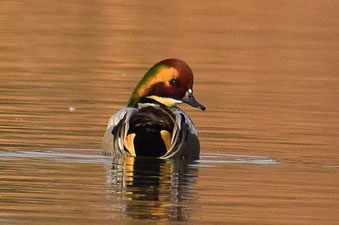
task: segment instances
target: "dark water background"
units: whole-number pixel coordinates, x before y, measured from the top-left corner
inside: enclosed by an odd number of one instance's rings
[[[0,224],[179,224],[183,221],[192,224],[339,224],[339,44],[339,2],[327,0],[265,1],[109,1],[105,0],[91,1],[39,1],[1,0],[0,8]],[[208,109],[204,112],[182,105],[195,123],[200,137],[202,157],[198,162],[146,161],[135,160],[119,161],[100,155],[100,145],[109,117],[125,105],[137,82],[151,65],[168,57],[177,57],[187,62],[195,73],[194,94]]]

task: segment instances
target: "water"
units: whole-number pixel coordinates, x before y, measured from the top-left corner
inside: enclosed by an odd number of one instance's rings
[[[329,0],[293,1],[214,1],[207,2],[187,1],[160,2],[156,1],[27,1],[0,1],[0,224],[156,224],[160,223],[221,224],[339,224],[339,218],[339,88],[339,44],[338,40],[339,30],[338,2]],[[129,159],[122,161],[100,155],[100,145],[109,117],[125,105],[137,82],[151,65],[169,56],[185,60],[195,73],[194,94],[208,109],[203,112],[184,105],[183,109],[190,115],[198,130],[201,144],[201,159],[194,162],[178,162],[158,160]]]

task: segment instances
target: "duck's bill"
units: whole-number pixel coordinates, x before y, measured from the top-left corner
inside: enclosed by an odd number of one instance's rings
[[[193,107],[198,108],[204,111],[206,108],[200,103],[196,100],[191,89],[187,91],[185,95],[181,100],[182,101],[192,106]]]

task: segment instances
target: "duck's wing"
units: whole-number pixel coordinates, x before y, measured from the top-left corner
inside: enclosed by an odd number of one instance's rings
[[[188,158],[195,159],[199,157],[200,149],[200,144],[197,136],[197,132],[195,127],[192,121],[186,113],[178,107],[173,107],[172,111],[175,116],[176,122],[172,134],[171,147],[165,155],[160,158]]]
[[[184,111],[177,107],[175,109],[174,107],[173,113],[174,113],[176,117],[176,121],[179,126],[179,129],[181,129],[181,127],[182,121],[186,127],[187,125],[187,128],[192,134],[197,135],[197,131],[192,120],[190,118]]]
[[[126,138],[129,127],[129,120],[134,113],[138,112],[138,108],[129,107],[122,109],[112,116],[110,119],[103,139],[102,146],[103,153],[107,155],[120,155],[129,156],[130,154],[131,153],[125,151],[124,145],[124,141]]]

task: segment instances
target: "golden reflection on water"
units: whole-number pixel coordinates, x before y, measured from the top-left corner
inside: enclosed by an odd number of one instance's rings
[[[333,0],[261,1],[254,0],[234,1],[131,1],[59,1],[13,0],[0,2],[0,151],[0,223],[13,224],[74,224],[145,223],[150,224],[170,220],[183,220],[193,224],[227,223],[232,224],[338,224],[339,194],[338,166],[339,130],[339,88],[338,65],[339,3]],[[124,106],[137,82],[152,64],[167,57],[177,57],[187,62],[195,73],[194,94],[208,109],[203,113],[187,106],[181,106],[190,115],[196,126],[200,137],[202,154],[232,154],[250,156],[264,156],[281,163],[277,164],[247,164],[224,160],[207,163],[203,160],[196,166],[178,166],[176,162],[164,161],[153,162],[149,168],[154,176],[149,176],[141,162],[106,162],[78,163],[80,156],[60,160],[51,152],[97,155],[109,117]],[[27,157],[21,151],[49,153],[48,157]],[[18,152],[14,160],[7,154]]]
[[[123,207],[125,212],[129,217],[137,219],[165,219],[177,221],[187,221],[189,218],[189,208],[194,198],[191,192],[192,186],[194,185],[198,170],[194,163],[189,161],[179,161],[165,160],[146,158],[129,158],[125,160],[118,159],[114,160],[111,175],[111,181],[113,194],[119,195],[124,205]]]

